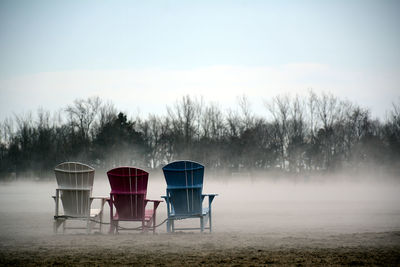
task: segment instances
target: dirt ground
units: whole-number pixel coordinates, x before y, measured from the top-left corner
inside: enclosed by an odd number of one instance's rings
[[[217,265],[234,266],[390,266],[400,266],[400,188],[399,184],[319,183],[310,184],[304,183],[255,183],[231,182],[208,182],[205,193],[220,193],[213,205],[213,233],[185,232],[166,234],[165,224],[157,229],[157,234],[126,231],[116,235],[107,235],[107,225],[100,234],[97,230],[89,235],[79,230],[71,230],[64,234],[53,235],[52,228],[54,203],[51,197],[55,190],[55,183],[20,182],[16,183],[0,184],[0,266],[152,266],[213,266]],[[148,195],[152,199],[158,199],[165,189],[164,183],[150,183]],[[104,182],[95,182],[94,195],[107,195],[109,189]],[[162,222],[166,217],[166,207],[162,203],[157,212],[158,222]],[[198,226],[198,221],[184,220],[179,226]],[[105,221],[108,221],[108,207],[105,207]]]
[[[400,266],[400,232],[387,232],[383,233],[369,233],[330,235],[306,234],[289,235],[269,233],[259,234],[227,233],[202,234],[198,233],[152,234],[142,234],[122,233],[118,235],[95,234],[93,235],[75,234],[19,239],[1,239],[0,244],[0,266],[51,266],[55,265],[70,266],[105,266],[114,265],[125,266],[129,265],[134,266],[211,266],[215,265],[238,266],[274,266],[278,265],[307,266],[311,265],[328,266],[348,265],[355,266]]]

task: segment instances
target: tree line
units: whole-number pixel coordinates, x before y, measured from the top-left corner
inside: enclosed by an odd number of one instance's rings
[[[60,111],[52,114],[40,108],[34,116],[30,113],[6,119],[0,124],[0,178],[13,176],[20,177],[32,176],[43,177],[49,174],[57,164],[66,161],[80,161],[104,170],[123,165],[132,165],[147,169],[156,169],[176,159],[189,159],[203,163],[210,170],[227,174],[260,171],[270,171],[299,174],[306,173],[327,173],[339,170],[360,170],[372,164],[380,168],[399,170],[400,154],[400,102],[388,108],[387,118],[383,121],[372,118],[370,110],[327,93],[317,94],[311,91],[307,97],[280,95],[265,101],[265,116],[255,115],[246,96],[238,97],[237,109],[224,111],[215,103],[189,96],[184,96],[168,107],[165,115],[150,115],[146,118],[138,117],[128,118],[127,114],[118,111],[113,103],[103,101],[98,97],[91,97],[87,99],[78,99]]]

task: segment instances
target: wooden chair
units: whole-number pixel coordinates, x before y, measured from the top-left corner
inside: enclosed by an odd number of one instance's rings
[[[168,217],[167,226],[167,232],[173,232],[176,230],[200,230],[209,229],[210,233],[212,230],[212,214],[211,205],[214,199],[217,194],[202,194],[203,184],[204,168],[205,167],[198,163],[191,161],[175,161],[163,167],[163,171],[167,185],[166,196],[161,196],[166,200]],[[189,218],[200,218],[200,228],[175,228],[174,221],[177,220],[186,219]],[[208,197],[208,205],[204,208],[202,204],[205,197]],[[208,219],[209,227],[205,227]]]
[[[68,229],[85,229],[89,234],[94,227],[96,221],[100,222],[98,229],[102,229],[102,224],[103,207],[107,198],[101,197],[92,197],[92,191],[95,171],[94,168],[84,164],[76,162],[65,162],[55,166],[55,174],[58,186],[56,190],[56,195],[52,197],[55,201],[54,229],[54,233],[58,233],[58,228],[63,224],[63,234]],[[67,227],[67,220],[83,220],[87,223],[85,227]],[[101,206],[97,209],[91,208],[92,202],[95,198],[101,200]],[[60,212],[60,199],[62,204],[63,213]]]
[[[108,200],[110,207],[110,233],[114,233],[119,231],[119,221],[140,221],[142,226],[142,231],[147,231],[151,228],[155,233],[156,217],[156,210],[159,204],[163,200],[150,200],[146,198],[148,181],[149,174],[145,171],[134,167],[118,167],[107,172],[107,173],[111,188],[110,198]],[[153,207],[149,209],[145,209],[149,202],[153,202]]]

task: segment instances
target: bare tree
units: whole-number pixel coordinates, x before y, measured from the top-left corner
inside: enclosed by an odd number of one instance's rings
[[[273,118],[275,128],[279,143],[278,148],[279,146],[279,150],[281,165],[281,169],[286,169],[287,152],[288,142],[289,142],[288,135],[288,124],[290,109],[290,99],[288,95],[283,96],[277,96],[273,98],[271,102],[266,102],[266,106]]]
[[[317,128],[316,121],[316,108],[318,99],[316,94],[311,89],[309,92],[309,96],[307,101],[308,115],[309,123],[310,135],[310,139],[311,139],[315,138],[316,128]]]
[[[112,122],[116,119],[118,113],[116,107],[115,109],[115,105],[110,101],[107,102],[99,107],[99,126],[101,129],[105,125]]]
[[[224,122],[222,113],[217,104],[213,103],[212,103],[206,107],[201,120],[201,126],[202,136],[206,138],[215,139],[220,139],[224,132]]]
[[[176,103],[173,108],[167,107],[167,111],[171,122],[172,123],[173,137],[175,141],[175,149],[177,154],[182,154],[182,152],[184,156],[190,156],[192,152],[192,143],[197,136],[197,139],[200,135],[199,131],[200,129],[201,104],[197,99],[193,99],[189,96],[184,96],[181,101]]]
[[[14,121],[10,118],[6,118],[1,125],[1,127],[0,142],[4,144],[8,147],[8,146],[10,143],[12,138],[15,134],[15,132]]]
[[[162,124],[161,119],[154,115],[149,115],[147,120],[140,123],[140,131],[143,133],[146,144],[149,149],[150,162],[149,163],[151,168],[154,168],[160,165],[162,160],[161,142],[162,134]]]
[[[230,109],[227,111],[226,124],[227,124],[226,131],[227,131],[226,135],[229,137],[239,137],[242,132],[244,128],[244,125],[241,123],[243,122],[240,118],[240,116],[237,111],[235,111]]]
[[[176,155],[175,154],[176,149],[175,147],[176,145],[174,135],[173,127],[171,121],[168,117],[166,117],[161,121],[160,144],[160,151],[162,151],[161,155],[160,156],[161,161],[164,161],[164,163],[167,163],[172,161]]]
[[[242,131],[246,129],[248,129],[254,126],[254,121],[255,119],[253,114],[252,113],[251,108],[251,104],[246,95],[242,95],[237,98],[240,109],[240,118],[244,127],[244,128]]]
[[[306,128],[304,117],[304,102],[298,95],[292,100],[291,107],[289,110],[290,117],[288,123],[288,148],[287,155],[289,163],[289,169],[294,172],[299,172],[304,168],[305,160],[304,160]]]
[[[392,102],[392,109],[390,112],[390,119],[389,119],[391,124],[397,129],[397,132],[400,132],[400,97],[397,102],[397,103]]]
[[[400,98],[399,98],[397,103],[393,103],[392,105],[392,109],[389,114],[389,118],[387,118],[386,124],[384,128],[385,137],[385,141],[388,145],[391,156],[391,161],[397,162],[397,163],[398,167],[400,165],[398,162],[399,162],[398,158],[400,157]]]
[[[77,127],[83,139],[88,140],[90,136],[90,128],[96,117],[98,113],[99,109],[101,105],[101,101],[99,97],[91,97],[87,99],[78,99],[74,101],[74,104],[67,107],[66,111],[69,117],[70,122],[73,127]]]

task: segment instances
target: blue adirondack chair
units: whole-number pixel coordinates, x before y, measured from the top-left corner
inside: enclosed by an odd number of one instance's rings
[[[212,220],[211,205],[214,199],[217,194],[202,194],[203,184],[204,168],[205,167],[198,163],[191,161],[175,161],[163,167],[163,171],[167,185],[166,196],[161,196],[166,200],[168,216],[167,225],[167,232],[173,232],[176,230],[201,230],[202,233],[206,229],[212,230]],[[177,220],[185,219],[188,218],[200,218],[200,228],[175,228],[174,221]],[[206,195],[208,198],[208,207],[203,207],[202,203]],[[205,227],[208,218],[209,227]]]

